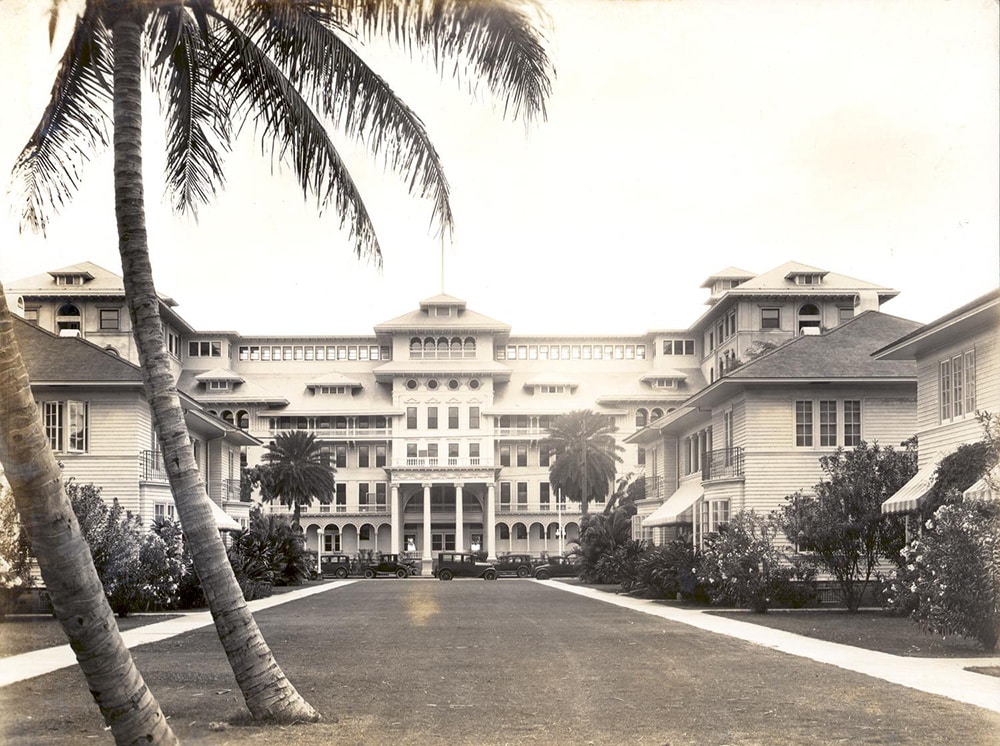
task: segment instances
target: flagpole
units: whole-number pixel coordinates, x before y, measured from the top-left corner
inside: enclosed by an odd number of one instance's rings
[[[559,528],[558,535],[559,533],[559,554],[563,556],[564,552],[563,535],[564,533],[562,515],[562,491],[560,487],[558,493],[557,512],[558,516]]]

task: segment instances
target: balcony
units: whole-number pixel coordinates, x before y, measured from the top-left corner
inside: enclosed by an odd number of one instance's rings
[[[392,460],[392,468],[493,468],[493,458],[477,457],[439,457],[424,456],[422,457],[408,457]]]
[[[321,440],[361,440],[372,439],[385,440],[392,437],[392,427],[378,428],[340,427],[342,428],[304,428]],[[268,431],[270,435],[274,436],[282,432],[288,432],[287,428],[272,428]]]
[[[511,427],[497,426],[494,431],[495,437],[502,438],[544,438],[549,436],[550,432],[548,427],[534,426]]]
[[[147,482],[157,482],[168,483],[168,478],[167,472],[163,462],[162,455],[159,451],[151,450],[144,450],[139,453],[140,471],[140,480]]]
[[[744,455],[742,446],[703,453],[702,474],[702,481],[729,479],[742,479],[744,475]]]

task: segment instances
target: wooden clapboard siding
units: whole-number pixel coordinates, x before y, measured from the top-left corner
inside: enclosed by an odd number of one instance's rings
[[[57,458],[63,466],[63,476],[67,479],[73,478],[79,484],[93,484],[101,489],[102,496],[109,504],[115,497],[125,509],[137,514],[140,508],[139,493],[139,473],[140,469],[138,453],[99,456],[92,454],[57,454]]]

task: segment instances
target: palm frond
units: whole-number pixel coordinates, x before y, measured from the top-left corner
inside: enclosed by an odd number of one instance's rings
[[[61,61],[48,104],[36,129],[21,152],[12,170],[12,191],[16,192],[15,203],[21,203],[20,230],[29,227],[44,233],[51,213],[56,212],[68,203],[79,187],[83,164],[107,145],[110,117],[112,66],[110,37],[106,29],[95,14],[89,13],[78,19]]]
[[[349,136],[365,143],[376,157],[383,156],[385,164],[405,179],[411,194],[434,201],[433,215],[443,233],[453,231],[453,216],[450,204],[450,191],[440,158],[420,119],[341,37],[327,13],[308,3],[278,3],[252,3],[244,14],[242,27],[282,69],[301,92],[312,100],[320,111]]]
[[[167,128],[166,190],[175,211],[197,213],[198,206],[205,204],[224,187],[222,152],[229,150],[231,123],[227,117],[228,107],[217,99],[218,89],[210,85],[208,51],[197,21],[184,8],[167,8],[153,15],[150,24],[150,43],[157,56],[150,69],[154,89],[159,94],[164,110]]]
[[[234,111],[247,120],[251,115],[262,139],[262,145],[280,160],[290,161],[305,195],[314,194],[321,212],[333,204],[339,217],[341,228],[348,227],[357,255],[374,261],[377,266],[381,266],[381,253],[370,216],[355,183],[319,118],[293,84],[264,52],[234,22],[214,13],[217,22],[211,40],[214,66],[209,79],[222,88]]]
[[[456,75],[474,89],[476,80],[485,81],[492,94],[503,101],[505,114],[529,123],[546,117],[545,103],[550,94],[554,70],[545,48],[541,27],[547,25],[547,17],[537,0],[315,0],[310,4],[322,7],[337,25],[356,29],[364,37],[380,36],[393,40],[402,48],[411,53],[417,48],[428,50],[438,71]]]

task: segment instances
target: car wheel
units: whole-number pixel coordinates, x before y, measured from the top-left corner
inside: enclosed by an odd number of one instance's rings
[[[491,581],[496,580],[498,576],[496,570],[487,570],[483,576],[485,580]]]
[[[405,568],[398,568],[395,573],[395,576],[400,579],[403,579],[407,577],[409,573]]]
[[[440,580],[446,581],[450,581],[453,577],[453,572],[447,569],[444,569],[439,572],[438,576]]]
[[[541,580],[547,580],[551,577],[549,571],[541,571],[535,574],[536,579]]]
[[[530,572],[529,568],[523,566],[518,568],[517,573],[518,578],[525,578],[529,576]]]
[[[375,571],[369,568],[364,571],[364,577],[367,579],[372,579],[376,577],[376,575]]]
[[[335,573],[336,577],[342,579],[348,577],[348,572],[346,568],[338,568]]]

